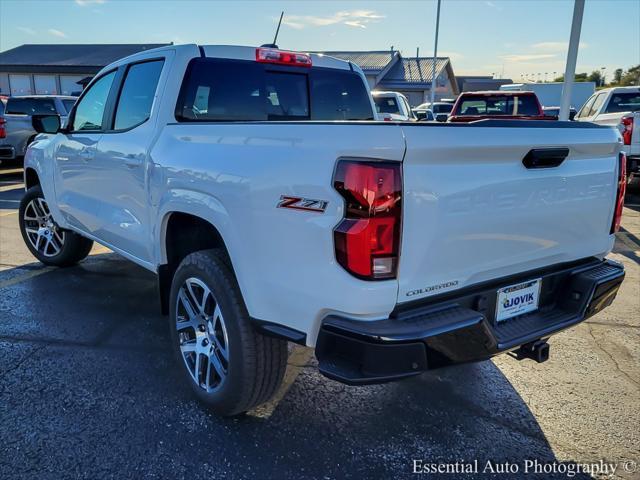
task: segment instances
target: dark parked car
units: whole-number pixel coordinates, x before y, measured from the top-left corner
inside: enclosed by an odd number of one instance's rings
[[[518,91],[487,91],[485,92],[465,92],[459,96],[448,119],[448,122],[470,122],[485,119],[517,119],[540,120],[552,120],[545,116],[537,97],[534,92]]]
[[[558,119],[559,115],[560,107],[554,106],[550,106],[552,107],[543,107],[543,111],[545,116],[549,116]],[[573,121],[577,111],[574,107],[570,107],[569,120]]]
[[[44,95],[33,95],[31,96],[19,96],[9,97],[0,118],[0,159],[7,160],[21,159],[24,155],[29,144],[35,138],[36,132],[32,126],[32,115],[58,115],[61,119],[61,124],[65,122],[68,114],[77,98],[68,96]]]

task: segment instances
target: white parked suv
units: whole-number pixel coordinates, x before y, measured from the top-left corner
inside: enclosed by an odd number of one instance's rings
[[[623,143],[622,151],[627,155],[627,175],[629,181],[640,176],[640,86],[630,86],[628,87],[617,87],[600,90],[590,97],[575,117],[575,121],[584,121],[618,128],[621,132]]]
[[[625,274],[621,266],[604,258],[613,245],[622,210],[621,154],[618,131],[590,124],[491,120],[472,124],[374,122],[375,107],[359,67],[333,58],[266,48],[183,45],[150,50],[115,62],[98,73],[75,105],[64,129],[54,115],[33,118],[39,134],[25,158],[26,193],[20,205],[20,228],[31,253],[46,265],[69,266],[86,257],[94,240],[157,274],[162,311],[168,314],[172,340],[180,370],[196,396],[222,415],[234,415],[267,400],[277,390],[286,368],[287,340],[314,348],[322,374],[348,384],[377,383],[405,378],[445,365],[486,359],[503,352],[516,351],[518,357],[545,361],[549,352],[546,339],[609,306]]]
[[[398,92],[384,91],[373,91],[372,94],[376,109],[377,114],[376,119],[384,121],[417,121],[416,117],[409,105],[408,101],[405,96]]]

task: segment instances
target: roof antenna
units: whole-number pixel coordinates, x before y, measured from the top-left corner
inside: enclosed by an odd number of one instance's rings
[[[265,44],[261,45],[261,47],[274,48],[278,49],[277,43],[277,39],[284,14],[284,11],[282,11],[280,17],[275,34],[274,39],[272,44]]]

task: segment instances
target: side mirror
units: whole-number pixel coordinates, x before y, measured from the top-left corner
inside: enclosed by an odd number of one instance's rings
[[[38,133],[56,134],[61,128],[61,123],[59,115],[32,115],[32,123],[33,129]]]

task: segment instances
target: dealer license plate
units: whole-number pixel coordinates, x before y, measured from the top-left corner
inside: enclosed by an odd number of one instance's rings
[[[541,279],[536,279],[499,289],[496,312],[496,318],[497,322],[501,322],[513,317],[537,310],[538,307]]]

